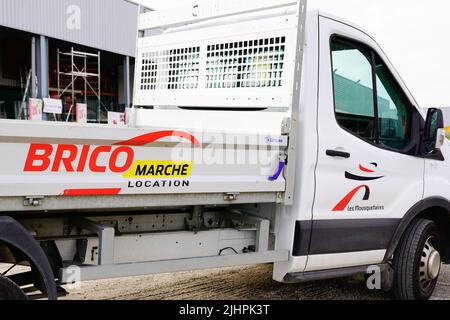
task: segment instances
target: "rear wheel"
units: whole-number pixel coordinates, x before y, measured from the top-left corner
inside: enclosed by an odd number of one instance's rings
[[[28,300],[28,299],[26,295],[22,289],[15,283],[8,278],[2,275],[0,275],[0,301],[17,300]]]
[[[401,241],[394,256],[394,293],[396,298],[404,300],[426,300],[430,298],[434,290],[437,283],[441,267],[441,256],[439,252],[440,235],[437,225],[432,221],[424,219],[418,219],[411,224]]]

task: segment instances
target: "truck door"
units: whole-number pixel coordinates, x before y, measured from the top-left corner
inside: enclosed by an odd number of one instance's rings
[[[316,192],[307,271],[374,264],[382,262],[389,242],[402,216],[423,197],[424,160],[418,156],[421,126],[423,126],[423,119],[409,93],[375,42],[360,30],[326,17],[320,17],[319,99],[318,110],[319,153],[316,174]]]

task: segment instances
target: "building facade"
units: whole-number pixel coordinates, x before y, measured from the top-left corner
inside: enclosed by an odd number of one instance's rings
[[[123,0],[1,0],[0,8],[0,117],[17,118],[17,106],[27,93],[29,97],[47,98],[45,97],[61,98],[64,108],[69,109],[76,102],[86,102],[93,109],[98,94],[101,112],[114,111],[121,111],[132,104],[132,82],[139,6],[134,3]],[[77,76],[65,83],[61,75],[68,74],[72,66],[75,71],[98,74],[98,78],[91,78],[88,86],[84,82],[82,76]],[[61,53],[81,52],[91,57],[85,68],[82,60],[78,60],[77,55],[61,55]],[[70,87],[64,95],[64,89],[71,83]],[[98,55],[98,59],[94,59],[92,55]]]

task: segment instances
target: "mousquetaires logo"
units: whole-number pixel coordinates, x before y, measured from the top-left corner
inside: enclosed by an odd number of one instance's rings
[[[364,190],[363,201],[367,201],[370,199],[371,191],[370,186],[366,184],[361,184],[352,190],[333,208],[332,212],[341,212],[346,210],[351,211],[363,211],[384,210],[384,206],[361,206],[349,207],[349,203],[353,200],[360,190]],[[374,163],[370,163],[370,168],[367,166],[359,165],[360,174],[354,174],[347,171],[345,173],[345,178],[349,180],[356,181],[360,183],[368,182],[382,179],[385,176],[368,176],[372,174],[375,174],[378,167],[378,163],[372,162]]]

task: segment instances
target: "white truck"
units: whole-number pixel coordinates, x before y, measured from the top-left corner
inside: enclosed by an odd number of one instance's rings
[[[57,286],[78,281],[231,266],[274,263],[273,279],[280,282],[300,282],[366,273],[370,266],[380,267],[382,290],[392,290],[400,299],[427,299],[433,294],[442,263],[450,261],[450,142],[445,139],[442,111],[434,108],[424,114],[378,44],[369,34],[352,24],[318,11],[306,9],[305,0],[207,1],[191,6],[180,6],[176,11],[145,12],[140,15],[133,109],[127,113],[127,126],[123,128],[96,125],[0,120],[0,245],[0,263],[30,265],[31,271],[15,274],[8,271],[0,276],[0,297],[6,299],[27,298],[21,287],[31,284],[51,300],[57,298]]]

